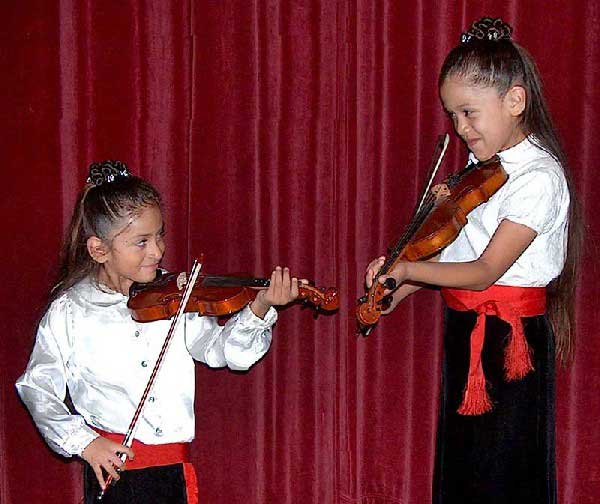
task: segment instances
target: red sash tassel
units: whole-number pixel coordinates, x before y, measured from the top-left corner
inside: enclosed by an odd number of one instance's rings
[[[521,317],[529,317],[544,314],[546,307],[546,292],[544,287],[518,287],[494,285],[483,291],[475,291],[445,288],[441,290],[443,298],[449,308],[459,311],[476,311],[477,320],[471,334],[469,373],[462,403],[457,412],[463,415],[479,415],[492,410],[492,404],[486,389],[486,381],[481,361],[481,353],[484,345],[486,315],[494,315],[511,325],[511,332],[505,352],[504,366],[506,379],[510,381],[521,379],[533,369],[530,352],[524,333]]]

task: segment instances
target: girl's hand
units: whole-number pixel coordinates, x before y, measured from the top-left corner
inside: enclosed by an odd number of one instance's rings
[[[378,282],[385,285],[384,293],[388,294],[395,290],[399,287],[407,280],[407,276],[408,272],[407,269],[406,262],[400,261],[389,271],[387,275],[382,275],[378,277]],[[387,281],[391,279],[392,281]]]
[[[451,195],[451,193],[447,185],[445,184],[436,184],[438,185],[434,185],[431,189],[431,193],[435,196],[436,202]]]
[[[278,265],[271,275],[269,288],[259,291],[256,297],[250,305],[251,310],[259,317],[263,318],[271,306],[281,306],[289,303],[298,297],[298,291],[299,279],[290,277],[290,273],[287,267],[282,268]],[[301,283],[307,283],[304,279]]]
[[[383,265],[385,260],[385,256],[382,256],[373,260],[367,267],[365,278],[365,284],[368,289],[370,289],[373,283],[373,280],[378,271],[380,270]]]
[[[123,468],[124,464],[119,457],[119,453],[125,453],[129,459],[134,459],[134,453],[132,449],[110,440],[103,437],[99,436],[86,447],[80,456],[89,463],[93,470],[102,489],[104,490],[106,486],[103,470],[115,480],[119,480],[119,470]]]
[[[393,279],[395,286],[394,288],[385,288],[384,293],[390,293],[402,284],[406,278],[406,265],[402,262],[398,262],[394,268],[389,271],[387,275],[382,275],[378,277],[378,282],[384,284],[389,279]],[[384,264],[385,257],[381,256],[370,263],[367,268],[365,278],[366,287],[370,289],[372,287],[374,278]]]
[[[406,279],[407,272],[406,263],[400,261],[388,274],[378,277],[378,282],[383,284],[390,278],[394,280],[395,286],[393,289],[384,288],[384,294],[391,294],[390,299],[390,305],[380,313],[384,315],[391,313],[404,298],[422,288],[417,285],[407,283],[403,283]],[[385,257],[381,256],[370,263],[367,268],[365,278],[365,285],[370,289],[373,284],[374,278],[384,264]]]

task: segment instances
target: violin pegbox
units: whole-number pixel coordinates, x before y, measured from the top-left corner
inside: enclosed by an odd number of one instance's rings
[[[311,304],[322,310],[328,311],[332,311],[339,308],[339,298],[337,294],[337,290],[334,288],[319,288],[312,285],[304,284],[299,285],[299,293],[298,298],[306,304]]]

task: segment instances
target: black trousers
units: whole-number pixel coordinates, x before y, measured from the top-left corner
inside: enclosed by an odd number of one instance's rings
[[[94,472],[89,465],[85,463],[84,470],[84,486],[85,504],[187,504],[187,498],[186,485],[183,468],[183,464],[178,464],[123,471],[118,481],[107,489],[102,500],[97,500],[100,488]]]
[[[468,375],[470,351],[470,334],[476,320],[475,312],[459,312],[447,308],[441,391],[433,488],[433,504],[556,504],[555,449],[554,341],[551,328],[545,316],[523,318],[524,331],[531,350],[534,370],[522,380],[507,382],[504,377],[504,351],[510,329],[508,324],[494,316],[487,316],[485,340],[482,355],[482,362],[488,385],[488,392],[494,405],[491,412],[475,416],[465,416],[457,414]]]

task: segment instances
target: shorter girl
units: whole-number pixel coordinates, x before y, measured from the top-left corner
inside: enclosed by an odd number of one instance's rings
[[[189,444],[194,437],[195,359],[214,367],[227,366],[236,370],[246,370],[265,354],[271,344],[271,329],[278,316],[273,305],[286,305],[298,296],[298,280],[290,277],[288,269],[278,267],[273,271],[268,289],[260,290],[253,302],[221,327],[214,318],[187,314],[174,335],[140,418],[132,449],[121,444],[166,337],[171,321],[164,320],[141,324],[133,320],[127,307],[129,289],[133,282],[147,283],[154,280],[165,250],[164,231],[159,194],[150,184],[130,174],[123,163],[106,161],[91,166],[88,181],[77,203],[65,245],[60,279],[52,291],[49,306],[39,325],[35,344],[26,371],[17,381],[17,389],[42,435],[53,450],[67,457],[78,455],[86,461],[84,475],[86,503],[92,503],[106,483],[105,473],[120,482],[106,492],[103,503],[171,503],[198,502],[195,475],[189,461]],[[118,453],[125,453],[129,459],[125,467]]]
[[[447,310],[433,499],[433,503],[490,504],[556,503],[554,436],[554,372],[555,344],[560,358],[567,359],[573,347],[573,297],[579,226],[566,171],[567,165],[544,102],[536,66],[526,51],[510,40],[511,28],[499,19],[483,18],[462,36],[462,43],[447,55],[439,79],[440,97],[456,131],[470,151],[470,163],[488,160],[497,154],[509,179],[489,200],[472,211],[457,238],[434,260],[422,262],[399,262],[390,275],[381,275],[378,280],[383,283],[391,276],[398,285],[390,310],[422,285],[441,286]],[[368,266],[365,283],[370,287],[384,260],[380,257]]]

